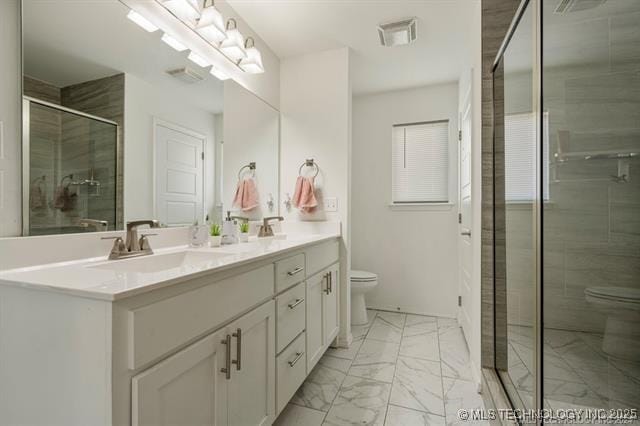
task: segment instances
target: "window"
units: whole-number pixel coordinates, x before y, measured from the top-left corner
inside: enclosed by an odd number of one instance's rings
[[[393,125],[392,144],[392,204],[445,203],[449,201],[448,190],[449,157],[448,148],[448,120],[440,121],[397,125]]]
[[[535,198],[535,181],[537,174],[535,170],[535,117],[532,112],[511,114],[505,115],[505,200],[513,202],[533,202]],[[549,200],[549,116],[547,112],[543,116],[543,189],[543,200]]]

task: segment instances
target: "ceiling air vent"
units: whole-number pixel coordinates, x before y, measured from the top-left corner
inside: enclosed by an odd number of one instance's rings
[[[592,9],[601,5],[605,3],[608,0],[561,0],[554,11],[555,14],[562,14],[587,10]]]
[[[204,77],[195,71],[187,67],[182,67],[184,68],[180,68],[167,71],[168,74],[180,80],[185,83],[190,84],[194,84],[204,80]]]
[[[415,41],[417,37],[417,25],[415,17],[398,21],[385,23],[378,26],[378,32],[381,44],[384,46],[390,47],[409,44]]]

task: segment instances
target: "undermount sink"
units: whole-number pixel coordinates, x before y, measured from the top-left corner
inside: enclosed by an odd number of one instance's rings
[[[96,269],[110,270],[120,272],[127,272],[150,273],[177,268],[192,267],[201,267],[209,263],[231,255],[231,253],[187,251],[173,253],[150,255],[135,258],[111,261],[90,267]]]

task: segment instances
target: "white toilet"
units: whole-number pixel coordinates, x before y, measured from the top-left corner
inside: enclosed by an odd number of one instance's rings
[[[613,357],[635,361],[640,359],[640,289],[620,287],[590,287],[585,290],[585,295],[587,302],[592,304],[600,311],[607,315],[602,348],[605,353]]]
[[[374,288],[378,285],[377,275],[366,271],[352,270],[350,279],[351,287],[351,325],[363,325],[368,323],[365,299],[365,294]]]

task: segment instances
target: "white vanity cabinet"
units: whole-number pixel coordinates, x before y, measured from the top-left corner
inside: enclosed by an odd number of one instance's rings
[[[111,300],[16,286],[0,286],[0,353],[3,361],[0,368],[0,424],[129,425],[195,425],[238,426],[271,425],[339,332],[339,252],[336,237],[287,249],[231,266],[159,282],[151,288],[123,297],[118,294]]]
[[[339,328],[339,307],[338,303],[339,291],[339,265],[337,263],[307,279],[307,370],[311,371],[328,347],[338,334]]]
[[[225,327],[132,378],[132,424],[153,426],[166,425],[270,425],[275,418],[274,398],[275,376],[273,365],[275,361],[274,343],[275,339],[274,314],[274,301],[266,303]]]

